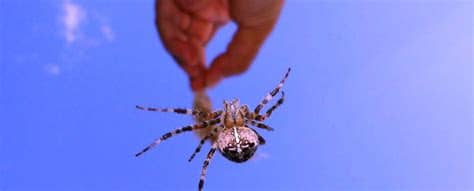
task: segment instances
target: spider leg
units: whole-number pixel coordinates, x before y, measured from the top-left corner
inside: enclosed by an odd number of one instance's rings
[[[143,150],[136,154],[134,155],[137,157],[148,151],[150,149],[154,147],[160,143],[173,136],[181,133],[187,131],[191,131],[197,129],[208,128],[206,127],[212,126],[221,122],[220,118],[216,118],[216,119],[209,120],[198,124],[185,126],[174,130],[164,134],[158,139],[157,139],[152,143],[143,149]]]
[[[149,107],[138,105],[136,105],[136,108],[142,110],[152,111],[157,112],[172,112],[180,114],[194,115],[198,113],[199,111],[194,110],[185,108],[161,108]]]
[[[263,129],[270,131],[273,131],[274,129],[267,125],[263,123],[255,122],[257,121],[247,120],[247,123],[249,123],[253,126]]]
[[[284,100],[284,91],[281,91],[281,97],[271,108],[267,110],[265,114],[263,115],[256,114],[254,115],[255,117],[254,119],[258,121],[263,121],[271,116],[272,112],[276,109],[281,105],[283,104]]]
[[[217,142],[215,142],[212,146],[203,164],[202,171],[201,169],[201,174],[198,186],[198,190],[201,191],[202,191],[204,185],[205,177],[207,172],[207,168],[217,148]]]
[[[288,70],[283,78],[280,82],[271,92],[266,95],[259,105],[254,109],[254,113],[257,114],[259,114],[260,110],[276,95],[283,86],[283,85],[288,77],[289,73],[291,70],[291,68],[288,68]]]
[[[200,140],[199,144],[198,145],[193,153],[188,160],[190,162],[191,162],[193,158],[194,158],[197,153],[199,153],[202,147],[206,140],[212,137],[218,132],[219,128],[223,128],[223,126],[221,125],[218,127],[214,127],[210,134],[209,134]]]
[[[181,114],[197,116],[202,116],[208,118],[215,118],[221,114],[223,112],[221,111],[216,111],[211,113],[199,111],[200,110],[196,110],[184,108],[161,108],[147,107],[139,105],[136,105],[136,108],[141,110],[157,112],[171,112]]]

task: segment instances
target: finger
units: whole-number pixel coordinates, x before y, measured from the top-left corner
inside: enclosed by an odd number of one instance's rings
[[[204,55],[204,48],[197,43],[197,42],[193,42],[194,40],[191,40],[193,43],[184,43],[178,41],[174,43],[175,47],[170,47],[170,50],[173,50],[179,53],[185,53],[185,56],[190,55],[191,60],[194,56],[195,60],[184,62],[180,60],[180,57],[174,55],[174,57],[177,62],[189,76],[190,84],[193,91],[197,91],[201,90],[205,87],[204,74],[205,70]]]
[[[183,41],[173,36],[168,33],[169,28],[164,25],[162,32],[160,32],[164,46],[173,57],[178,64],[191,76],[195,76],[199,75],[196,70],[204,70],[204,48],[201,43],[194,39],[191,39],[187,41]]]
[[[227,62],[228,57],[223,54],[222,54],[217,57],[216,57],[208,70],[206,70],[205,75],[205,86],[208,87],[213,87],[219,83],[224,77],[223,74],[222,69],[225,65],[226,64],[222,64]]]
[[[228,7],[229,7],[229,0],[198,0],[200,1],[192,0],[175,0],[181,10],[201,19],[207,20],[222,24],[227,22],[230,20],[229,11]]]
[[[216,0],[198,0],[200,1],[192,0],[175,0],[180,9],[187,12],[195,12],[203,9],[209,6],[209,4]]]
[[[205,87],[204,74],[205,70],[204,65],[203,63],[199,64],[184,64],[184,62],[180,60],[180,58],[176,56],[173,56],[176,61],[179,65],[187,74],[189,78],[190,83],[192,91],[197,91],[201,90]],[[185,44],[181,44],[181,45],[185,47],[189,45],[184,43]],[[180,44],[179,41],[177,44]],[[183,48],[186,49],[190,49],[188,48]]]
[[[168,29],[172,30],[168,34],[175,37],[179,37],[180,39],[186,41],[180,38],[186,38],[184,33],[185,29],[189,28],[190,23],[191,19],[190,15],[178,9],[176,5],[170,0],[160,0],[156,2],[155,9],[155,22],[157,29],[161,30],[164,29]],[[162,26],[166,24],[166,27]]]
[[[190,25],[186,30],[186,32],[190,37],[195,39],[202,46],[203,46],[209,41],[212,36],[214,28],[214,24],[211,22],[195,18],[193,20],[192,18]]]
[[[189,36],[185,31],[185,29],[190,28],[191,22],[189,15],[179,10],[173,2],[169,0],[162,0],[156,2],[156,25],[160,35],[160,37],[165,47],[179,65],[189,76],[192,89],[202,89],[204,85],[203,75],[205,60],[204,48],[200,42],[195,38]]]
[[[225,52],[218,56],[212,63],[210,67],[206,72],[206,84],[208,87],[212,87],[225,77],[236,75],[242,73],[248,69],[251,63],[257,54],[261,46],[273,28],[276,22],[283,4],[283,0],[264,0],[260,1],[246,0],[241,0],[239,1],[230,1],[230,5],[231,16],[238,26],[237,32],[235,33],[231,42],[228,46]]]
[[[199,77],[194,78],[190,77],[190,84],[192,91],[196,92],[200,92],[204,90],[206,86],[205,85],[205,78],[203,76],[205,75],[202,75]]]
[[[229,1],[230,13],[233,20],[241,26],[252,27],[258,27],[264,24],[268,24],[275,23],[279,16],[281,10],[283,6],[284,0],[261,0],[257,1],[253,0],[239,0],[237,1]]]
[[[197,12],[195,12],[195,15],[202,19],[211,21],[218,24],[222,25],[230,21],[229,8],[229,1],[227,0],[215,0],[207,6]]]
[[[206,86],[211,87],[218,83],[222,78],[242,73],[248,69],[251,63],[255,57],[264,40],[266,36],[270,32],[271,28],[239,28],[233,38],[231,42],[228,46],[226,51],[214,59],[210,67],[206,72]]]
[[[229,21],[230,19],[228,8],[228,4],[227,0],[202,0],[198,1],[192,0],[175,0],[178,5],[179,9],[189,15],[191,19],[188,27],[184,29],[186,33],[190,36],[195,38],[205,46],[210,40],[218,27],[223,25]]]
[[[184,24],[179,23],[180,18],[186,18],[182,15],[186,15],[178,9],[173,3],[173,1],[167,0],[161,0],[156,2],[156,18],[155,23],[157,28],[159,32],[159,36],[168,52],[170,52],[178,63],[181,65],[190,63],[193,55],[191,55],[190,51],[186,50],[188,46],[185,44],[188,40],[188,36],[184,31],[179,29],[185,26],[179,26]]]

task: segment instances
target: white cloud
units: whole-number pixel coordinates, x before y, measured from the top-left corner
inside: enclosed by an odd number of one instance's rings
[[[105,42],[111,42],[115,40],[116,35],[112,28],[107,21],[108,19],[96,11],[92,10],[87,10],[77,3],[73,2],[73,0],[63,0],[62,5],[61,3],[62,12],[60,16],[62,31],[61,31],[66,43],[79,45],[87,48],[91,47],[95,47]]]
[[[83,8],[82,9],[79,5],[72,2],[68,0],[67,0],[65,1],[64,1],[62,6],[63,10],[63,15],[61,16],[62,24],[63,22],[64,32],[65,38],[67,43],[73,43],[78,40],[80,33],[80,27],[81,23],[85,20],[86,13]]]

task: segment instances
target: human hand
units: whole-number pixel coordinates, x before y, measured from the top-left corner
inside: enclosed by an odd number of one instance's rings
[[[192,89],[195,91],[201,91],[207,87],[216,85],[222,78],[242,73],[246,71],[266,38],[273,28],[276,22],[283,4],[283,0],[201,0],[197,1],[191,0],[157,0],[156,5],[156,24],[161,38],[165,47],[177,62],[189,76]],[[231,20],[237,23],[238,28],[226,50],[216,58],[212,62],[208,69],[205,65],[205,47],[216,31],[219,27]]]

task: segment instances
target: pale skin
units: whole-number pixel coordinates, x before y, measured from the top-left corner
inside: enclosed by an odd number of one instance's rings
[[[156,11],[156,25],[162,41],[166,49],[189,77],[192,91],[200,91],[213,86],[220,82],[223,78],[243,73],[247,70],[267,37],[272,30],[279,16],[283,4],[283,0],[157,0],[155,9]],[[216,31],[222,26],[231,21],[235,22],[237,26],[237,30],[228,45],[225,51],[215,58],[213,60],[209,66],[206,66],[205,60],[205,48],[207,44],[213,37]]]

